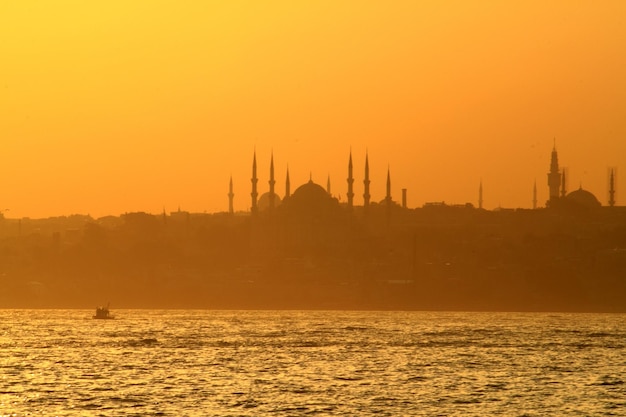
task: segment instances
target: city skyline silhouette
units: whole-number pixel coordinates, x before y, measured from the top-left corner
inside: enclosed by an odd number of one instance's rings
[[[363,168],[363,180],[356,176],[351,153],[346,162],[346,191],[352,198],[342,201],[333,195],[330,181],[323,187],[312,179],[300,186],[285,180],[285,193],[281,198],[274,172],[274,157],[270,157],[268,179],[259,178],[259,166],[255,151],[250,162],[249,204],[250,210],[235,212],[232,202],[236,194],[229,181],[228,209],[217,213],[194,213],[183,210],[154,214],[139,212],[96,218],[82,214],[41,219],[15,219],[0,217],[0,307],[82,307],[103,297],[127,308],[308,309],[540,311],[564,311],[623,312],[626,298],[626,233],[626,206],[601,204],[593,194],[583,189],[566,190],[566,172],[560,168],[557,148],[553,148],[544,186],[551,196],[543,208],[487,210],[481,207],[484,187],[477,188],[478,205],[431,202],[417,208],[408,207],[404,196],[399,203],[391,194],[392,174],[388,171],[385,198],[370,196],[369,153]],[[363,181],[363,194],[352,186]],[[266,182],[268,191],[261,190],[258,184]]]

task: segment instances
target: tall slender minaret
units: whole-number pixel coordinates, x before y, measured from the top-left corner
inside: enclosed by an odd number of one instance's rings
[[[330,175],[328,175],[327,179],[327,183],[326,190],[329,195],[333,195],[331,193],[331,188]]]
[[[536,180],[534,181],[533,192],[533,209],[537,209],[537,189]]]
[[[386,182],[386,195],[385,199],[386,215],[386,219],[387,227],[390,227],[391,213],[392,200],[391,193],[391,188],[390,169],[388,165],[387,179]]]
[[[256,151],[254,151],[252,171],[252,180],[251,178],[252,186],[252,190],[251,194],[252,202],[251,210],[252,214],[257,214],[258,210],[257,201],[258,196],[257,187],[258,178],[257,177]]]
[[[364,195],[363,193],[364,201],[364,212],[367,213],[369,208],[370,200],[370,187],[369,172],[368,153],[366,152],[365,166],[364,185]]]
[[[482,179],[481,179],[479,184],[478,201],[478,207],[479,209],[483,209],[483,188]]]
[[[610,207],[614,207],[615,203],[615,169],[611,167],[609,177],[609,200],[608,202]]]
[[[567,193],[566,186],[566,178],[567,170],[564,166],[561,171],[561,198],[563,198],[565,197]]]
[[[390,169],[388,165],[387,179],[386,182],[386,195],[385,199],[388,205],[390,204],[392,200],[391,193],[391,188]]]
[[[287,167],[286,175],[285,188],[285,198],[291,197],[290,196],[290,181],[289,172],[289,168]]]
[[[353,174],[353,167],[351,151],[350,149],[349,163],[348,166],[348,176],[347,180],[348,184],[348,193],[347,191],[348,207],[351,211],[353,207],[353,196],[354,198],[353,185],[354,181]]]
[[[273,151],[271,155],[270,170],[270,178],[268,182],[269,184],[269,210],[272,211],[275,207],[275,196],[276,198],[275,189],[274,166],[273,155]]]
[[[234,207],[233,203],[234,199],[233,184],[232,176],[231,174],[229,185],[229,191],[228,195],[229,199],[229,214],[233,214],[234,212]]]
[[[558,157],[555,145],[552,150],[551,159],[550,171],[548,174],[549,198],[549,203],[551,204],[555,202],[559,199],[559,188],[561,184],[561,175],[559,171],[558,161]]]

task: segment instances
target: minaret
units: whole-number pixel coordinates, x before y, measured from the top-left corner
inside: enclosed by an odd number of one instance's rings
[[[251,178],[252,186],[252,193],[251,191],[252,202],[251,211],[253,215],[257,214],[258,210],[257,201],[258,196],[257,187],[258,178],[257,177],[256,151],[254,151],[252,171],[252,180]]]
[[[353,174],[353,167],[351,151],[350,149],[349,163],[348,166],[348,176],[347,180],[348,184],[348,193],[347,191],[348,207],[351,211],[353,207],[353,196],[354,198],[353,185],[354,181]]]
[[[558,200],[559,196],[559,189],[561,182],[561,176],[559,170],[558,161],[558,157],[555,145],[552,150],[551,159],[550,171],[548,174],[549,198],[549,203],[551,204]]]
[[[364,212],[367,213],[369,208],[370,198],[370,189],[369,170],[368,155],[366,151],[365,167],[364,186],[364,195],[363,193],[364,201]]]
[[[565,197],[567,193],[566,188],[566,170],[567,169],[563,168],[561,174],[561,198],[563,198]]]
[[[289,168],[287,167],[286,177],[285,186],[285,198],[291,197],[290,196],[290,183],[289,172]]]
[[[609,182],[609,200],[608,202],[610,207],[614,207],[615,203],[615,169],[611,167],[610,171]]]
[[[271,155],[270,170],[270,178],[268,182],[269,184],[269,209],[270,211],[274,209],[275,207],[275,187],[274,170],[273,151]]]
[[[331,188],[330,175],[328,175],[327,179],[327,183],[326,190],[329,195],[331,195]]]
[[[535,180],[533,188],[533,209],[537,209],[537,189],[536,180]]]
[[[483,209],[483,190],[482,179],[481,179],[479,184],[478,199],[478,207],[479,209]]]
[[[229,199],[229,214],[233,214],[234,212],[234,207],[233,203],[234,199],[233,186],[232,176],[231,174],[229,185],[229,191],[228,195]]]
[[[385,199],[386,213],[386,217],[387,227],[391,226],[390,225],[391,213],[392,198],[391,195],[391,187],[390,170],[388,165],[387,179],[386,182],[386,195]]]
[[[388,166],[387,178],[386,185],[386,197],[385,199],[388,205],[390,204],[392,200],[391,193],[391,189],[390,170]]]

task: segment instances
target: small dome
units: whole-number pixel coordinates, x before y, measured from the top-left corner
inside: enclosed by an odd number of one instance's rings
[[[263,194],[259,197],[258,204],[258,208],[261,212],[269,208],[270,204],[270,194],[271,193],[267,192]],[[274,206],[277,207],[281,204],[281,199],[279,195],[275,193],[274,194],[275,198],[274,202]]]
[[[590,192],[585,190],[581,188],[570,193],[566,197],[567,201],[575,204],[582,207],[593,208],[599,207],[602,205],[595,196]]]

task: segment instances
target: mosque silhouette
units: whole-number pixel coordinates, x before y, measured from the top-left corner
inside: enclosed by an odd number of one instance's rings
[[[406,196],[407,190],[403,188],[401,205],[394,201],[391,195],[391,175],[388,167],[386,182],[386,194],[383,200],[373,204],[370,189],[369,157],[366,152],[364,171],[362,205],[356,205],[354,187],[355,180],[351,151],[348,157],[346,202],[342,203],[331,195],[331,186],[329,177],[325,189],[310,178],[308,182],[300,186],[292,193],[288,168],[286,173],[284,198],[280,197],[276,190],[273,152],[270,160],[269,181],[269,191],[259,195],[258,185],[256,150],[253,155],[251,185],[251,203],[249,213],[254,216],[264,213],[274,213],[280,206],[282,211],[327,214],[341,208],[351,213],[357,210],[363,217],[367,217],[372,210],[372,206],[378,206],[375,210],[379,211],[382,205],[388,217],[397,208],[407,209]],[[545,205],[546,208],[565,210],[593,210],[602,206],[594,194],[580,187],[573,191],[567,193],[567,171],[559,167],[557,148],[554,145],[551,155],[550,169],[547,175],[549,198]],[[608,206],[615,207],[616,183],[616,172],[613,167],[609,172],[609,195]],[[231,176],[229,186],[229,213],[234,214],[234,199],[233,182]],[[478,209],[482,209],[483,197],[483,188],[481,180],[478,195]],[[533,191],[533,209],[538,209],[536,181]],[[426,203],[424,206],[445,205],[444,203]],[[463,207],[474,207],[470,202]]]
[[[550,171],[547,175],[548,179],[549,195],[549,199],[547,203],[547,207],[560,208],[580,208],[593,209],[602,206],[595,195],[588,191],[583,189],[581,185],[577,190],[567,193],[566,185],[567,181],[566,175],[566,171],[559,169],[557,147],[553,147],[551,158]],[[615,204],[615,170],[611,169],[609,175],[609,206],[613,207]]]

